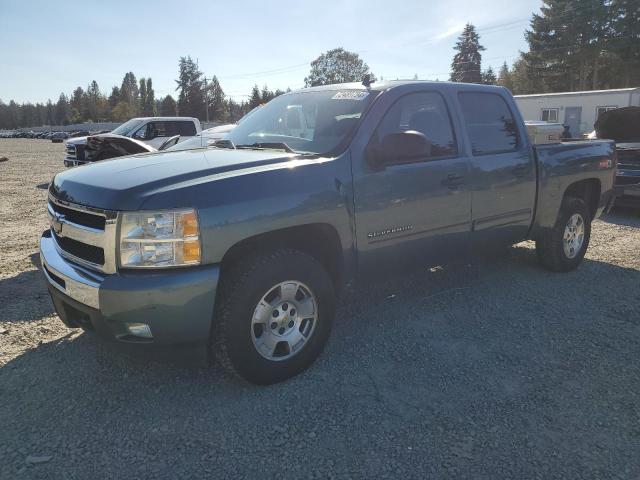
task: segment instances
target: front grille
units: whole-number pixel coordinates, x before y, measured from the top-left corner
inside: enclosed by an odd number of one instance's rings
[[[68,220],[79,225],[101,230],[105,230],[105,224],[106,220],[104,216],[92,214],[92,213],[75,210],[62,206],[50,201],[49,204],[52,210],[64,216]]]
[[[104,252],[102,248],[86,244],[70,238],[58,236],[54,230],[53,233],[54,238],[61,249],[73,256],[78,258],[103,267],[105,261]]]
[[[75,148],[76,156],[77,160],[83,161],[85,158],[85,145],[79,144],[75,146]]]
[[[116,242],[117,212],[84,206],[59,200],[50,191],[49,198],[48,211],[51,224],[51,233],[60,254],[77,264],[102,273],[111,274],[116,272]]]

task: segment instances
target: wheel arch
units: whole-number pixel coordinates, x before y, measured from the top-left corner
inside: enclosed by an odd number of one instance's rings
[[[340,291],[345,280],[345,274],[343,248],[339,235],[335,227],[326,223],[311,223],[302,225],[289,227],[258,234],[244,239],[231,246],[224,255],[221,262],[221,275],[224,279],[225,272],[240,259],[258,252],[271,251],[282,248],[290,248],[304,252],[316,259],[328,271],[337,293]]]
[[[569,185],[564,192],[563,200],[568,197],[583,199],[591,215],[591,219],[595,218],[601,194],[601,181],[596,178],[589,178],[591,179],[580,180]]]

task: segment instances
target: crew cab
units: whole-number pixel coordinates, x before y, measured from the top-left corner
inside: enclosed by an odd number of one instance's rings
[[[284,380],[306,369],[320,353],[329,336],[339,294],[343,286],[362,276],[385,275],[389,268],[441,265],[481,252],[485,247],[511,245],[526,239],[534,240],[542,267],[564,273],[579,266],[589,243],[592,221],[611,204],[616,164],[613,141],[601,140],[533,145],[511,94],[503,87],[437,82],[409,81],[334,85],[306,89],[279,96],[247,118],[214,147],[117,158],[57,174],[50,185],[48,203],[51,224],[40,240],[41,263],[56,310],[66,326],[93,330],[109,340],[133,344],[189,344],[206,348],[227,368],[254,383],[267,384]],[[287,121],[294,111],[299,120]]]
[[[145,145],[157,151],[169,139],[175,136],[179,136],[178,141],[182,141],[198,135],[201,131],[201,126],[198,119],[190,117],[142,117],[129,120],[108,133],[72,138],[68,139],[66,143],[66,155],[64,159],[64,166],[70,167],[115,157],[145,152]]]

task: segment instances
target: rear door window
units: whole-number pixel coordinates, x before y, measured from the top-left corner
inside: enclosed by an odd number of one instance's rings
[[[466,128],[472,147],[472,153],[476,156],[509,152],[518,150],[520,143],[517,126],[511,111],[503,98],[498,94],[479,92],[461,92],[458,96],[461,107]]]
[[[190,121],[172,121],[170,122],[165,122],[169,125],[167,129],[167,136],[172,136],[176,135],[185,136],[192,136],[196,135],[196,129],[194,123]]]

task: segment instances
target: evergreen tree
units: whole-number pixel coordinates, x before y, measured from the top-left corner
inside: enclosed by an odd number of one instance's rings
[[[69,124],[69,103],[67,98],[65,94],[61,93],[55,107],[54,114],[54,123],[57,125],[65,125]],[[11,128],[16,128],[15,126]]]
[[[226,120],[228,116],[228,105],[225,101],[225,94],[216,76],[214,75],[211,80],[211,81],[207,86],[207,96],[209,116],[210,119],[215,122],[221,122]]]
[[[497,84],[506,88],[513,92],[513,88],[514,89],[512,77],[508,66],[506,60],[501,67],[499,73],[497,80]]]
[[[543,0],[540,14],[534,14],[530,24],[531,30],[527,31],[525,36],[529,45],[529,52],[522,54],[527,70],[532,77],[530,81],[535,92],[548,91],[573,91],[597,88],[601,85],[601,75],[611,32],[611,7],[609,1],[599,0]]]
[[[618,80],[615,84],[620,87],[634,87],[639,85],[640,79],[640,6],[637,0],[611,0],[612,36],[610,48],[615,53],[618,67],[614,70]]]
[[[347,51],[342,48],[336,48],[321,54],[318,58],[311,62],[311,69],[308,77],[305,78],[305,86],[309,87],[312,86],[325,85],[350,82],[361,82],[366,74],[371,74],[371,82],[375,82],[375,76],[371,73],[367,64],[361,59],[357,53]]]
[[[269,90],[266,84],[265,84],[260,94],[261,100],[263,104],[268,102],[274,98],[275,98],[275,95],[273,91]]]
[[[86,120],[97,121],[104,115],[106,107],[104,99],[99,89],[98,83],[94,80],[88,86],[86,94]]]
[[[146,116],[144,112],[147,102],[146,80],[143,76],[139,81],[139,88],[138,111],[138,115]]]
[[[252,109],[262,104],[262,100],[261,93],[258,86],[254,84],[254,86],[251,93],[249,101],[249,109]]]
[[[485,70],[482,74],[482,83],[488,85],[495,85],[497,82],[497,78],[491,66],[489,66],[487,70]]]
[[[139,92],[138,84],[135,76],[132,71],[125,74],[120,90],[118,100],[126,102],[129,104],[129,111],[137,111]]]
[[[451,67],[450,80],[455,82],[474,83],[482,83],[481,64],[481,51],[486,50],[479,42],[479,37],[474,25],[467,23],[454,48],[457,52],[454,56]]]
[[[156,103],[155,99],[155,95],[152,84],[152,78],[147,78],[146,83],[146,101],[144,102],[143,115],[146,116],[155,116],[157,113]]]
[[[191,116],[198,118],[203,118],[204,104],[204,95],[201,78],[202,74],[199,70],[197,64],[189,57],[181,57],[179,61],[179,77],[176,81],[177,85],[176,89],[179,93],[177,102],[180,115]]]
[[[120,91],[118,87],[113,85],[111,93],[108,98],[108,104],[111,111],[116,106],[120,99]]]
[[[161,107],[159,111],[160,116],[177,116],[177,106],[176,102],[171,95],[166,95],[163,99],[161,103]]]
[[[86,100],[86,95],[84,91],[81,87],[77,87],[73,92],[71,98],[69,102],[70,106],[68,117],[69,122],[72,123],[80,122],[84,120],[86,116],[85,110]]]
[[[55,115],[54,114],[54,107],[52,102],[49,98],[46,105],[46,118],[44,124],[47,125],[52,125],[54,122]]]

